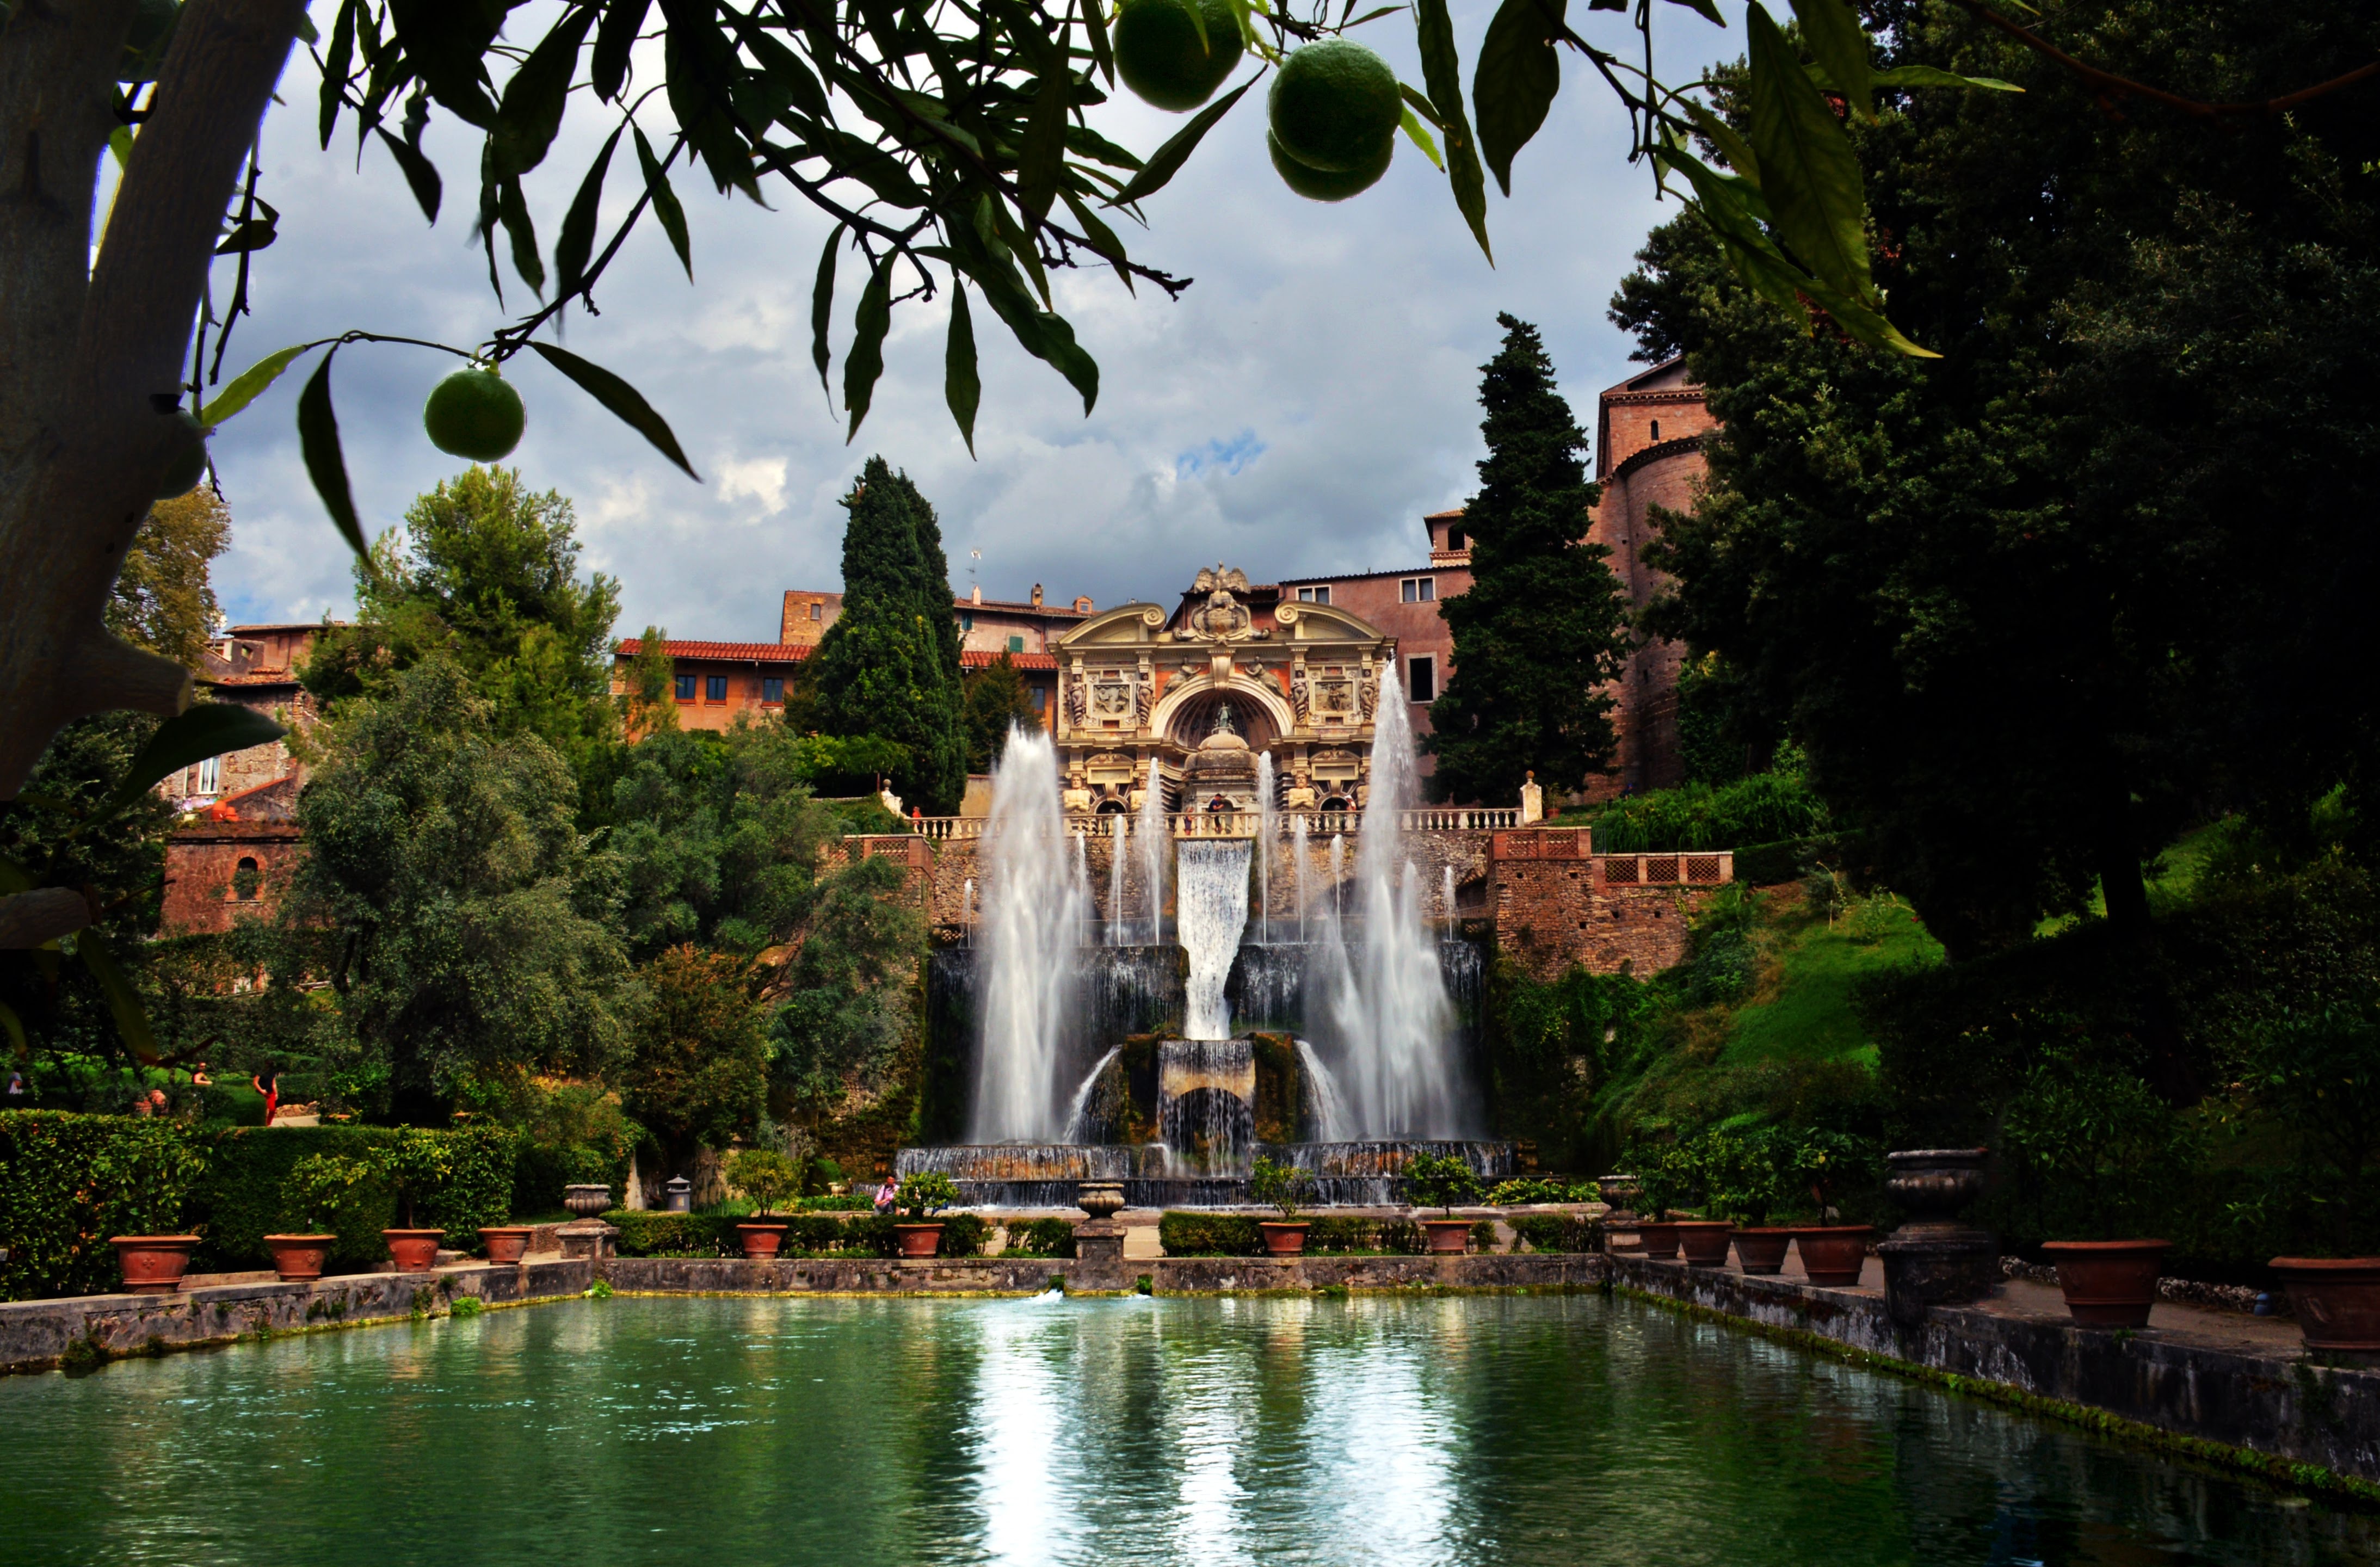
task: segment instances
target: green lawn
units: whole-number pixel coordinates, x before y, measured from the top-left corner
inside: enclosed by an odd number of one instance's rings
[[[1732,1064],[1776,1059],[1875,1061],[1875,1048],[1863,1032],[1851,1003],[1854,985],[1864,977],[1888,970],[1939,963],[1943,950],[1905,906],[1878,907],[1869,916],[1868,941],[1854,939],[1852,921],[1814,919],[1780,930],[1772,954],[1781,968],[1770,998],[1738,1009],[1721,1059]]]

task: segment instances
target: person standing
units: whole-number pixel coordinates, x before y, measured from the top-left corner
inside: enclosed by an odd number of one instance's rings
[[[264,1124],[269,1127],[273,1124],[279,1099],[276,1071],[261,1081],[252,1075],[251,1086],[265,1100]]]

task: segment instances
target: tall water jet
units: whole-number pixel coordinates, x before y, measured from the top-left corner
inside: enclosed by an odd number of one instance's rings
[[[1097,819],[1108,822],[1111,851],[1110,889],[1106,915],[1108,945],[1123,945],[1126,939],[1124,925],[1125,871],[1126,844],[1123,815],[1118,813]]]
[[[1148,944],[1154,946],[1161,942],[1161,922],[1164,901],[1165,852],[1169,840],[1159,761],[1153,754],[1148,762],[1147,786],[1138,824],[1143,869],[1148,890],[1149,916]]]
[[[1075,942],[1078,947],[1090,945],[1089,926],[1093,907],[1087,860],[1086,837],[1080,833],[1070,832],[1074,857],[1073,879],[1080,897],[1082,920],[1075,936]]]
[[[1014,727],[993,774],[991,808],[982,842],[985,868],[982,1026],[971,1136],[975,1142],[1050,1141],[1064,1134],[1055,1096],[1067,1046],[1068,1009],[1076,987],[1075,943],[1084,916],[1082,885],[1075,877],[1061,801],[1055,747],[1045,731]]]
[[[1369,793],[1362,815],[1354,891],[1362,928],[1354,933],[1334,929],[1318,966],[1321,1007],[1330,1036],[1325,1052],[1359,1136],[1441,1138],[1463,1136],[1474,1116],[1455,1043],[1455,1013],[1444,985],[1437,942],[1426,925],[1417,881],[1404,859],[1402,818],[1417,793],[1412,737],[1403,700],[1383,668],[1376,716]]]
[[[1260,754],[1257,759],[1258,827],[1256,846],[1258,888],[1257,909],[1259,944],[1269,941],[1269,863],[1273,856],[1278,817],[1274,797],[1274,771],[1271,755],[1269,751]]]
[[[974,904],[975,882],[971,877],[963,881],[963,899],[962,929],[965,943],[970,947],[974,944],[975,925]]]
[[[1453,867],[1449,865],[1442,868],[1441,890],[1441,913],[1450,936],[1454,932],[1457,903],[1456,883]]]
[[[1309,840],[1308,814],[1300,810],[1293,820],[1292,850],[1295,878],[1294,889],[1298,918],[1298,940],[1302,945],[1307,941],[1306,918],[1308,897],[1308,860]]]
[[[1184,1036],[1193,1040],[1229,1039],[1231,1014],[1224,990],[1246,921],[1250,845],[1246,839],[1208,842],[1185,840],[1177,848],[1177,938],[1188,955]]]

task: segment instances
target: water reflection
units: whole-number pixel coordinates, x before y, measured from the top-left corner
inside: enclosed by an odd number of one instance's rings
[[[1083,1301],[613,1300],[120,1365],[78,1381],[52,1376],[0,1381],[0,1500],[7,1562],[447,1562],[698,1563],[1283,1563],[1390,1567],[1410,1563],[2334,1563],[2380,1561],[2380,1523],[1628,1304],[1593,1298]]]

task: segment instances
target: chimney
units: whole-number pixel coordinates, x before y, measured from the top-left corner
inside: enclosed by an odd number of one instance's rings
[[[1074,607],[1076,613],[1087,614],[1093,612],[1093,601],[1088,596],[1079,596],[1074,601]]]
[[[1031,602],[1034,607],[1041,607],[1043,602],[1043,586],[1037,582],[1031,589]]]
[[[982,601],[982,595],[980,585],[977,584],[971,588],[971,602],[979,605]]]

